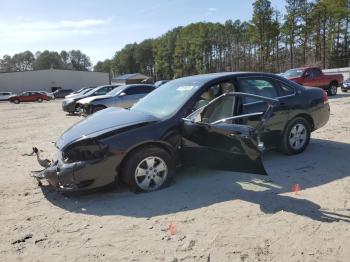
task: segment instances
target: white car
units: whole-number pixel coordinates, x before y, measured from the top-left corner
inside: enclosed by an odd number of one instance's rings
[[[15,95],[14,93],[10,92],[0,92],[0,101],[7,101],[10,97]]]

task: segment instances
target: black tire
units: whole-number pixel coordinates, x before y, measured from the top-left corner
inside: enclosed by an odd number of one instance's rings
[[[149,192],[164,188],[170,185],[172,179],[175,171],[175,164],[173,159],[169,153],[161,147],[153,146],[147,146],[139,149],[131,153],[127,158],[123,164],[121,170],[121,179],[129,186],[132,191],[137,192]],[[153,172],[149,175],[139,176],[136,179],[137,173],[137,168],[149,158],[153,157],[163,160],[167,168],[167,172],[161,185],[153,189],[151,185],[155,183],[153,178],[147,178],[149,182],[149,188],[150,189],[146,190],[138,185],[147,177],[152,176]],[[158,164],[155,162],[154,166],[154,170],[156,169]],[[143,170],[149,170],[147,167]],[[138,182],[136,181],[138,178]]]
[[[95,106],[93,109],[93,112],[91,113],[93,113],[97,112],[106,108],[105,106],[97,105],[99,106]]]
[[[328,95],[331,96],[335,96],[337,93],[338,87],[337,83],[333,82],[329,85],[329,87],[327,91]]]
[[[342,92],[346,92],[345,93],[349,91],[347,90],[342,90]]]
[[[281,151],[286,154],[289,155],[298,154],[302,152],[306,149],[308,145],[310,140],[311,130],[311,124],[305,118],[301,117],[297,117],[293,119],[287,124],[287,125],[283,134],[282,141]],[[293,137],[294,135],[291,133],[298,129],[293,130],[294,126],[299,128],[303,126],[305,129],[305,142],[303,139],[303,143],[301,147],[300,142],[299,143],[300,148],[297,147],[296,143],[292,143]],[[300,140],[293,138],[296,140],[300,141]]]
[[[18,104],[21,102],[17,99],[16,99],[12,101],[14,102],[12,103]]]
[[[40,103],[44,100],[42,98],[38,98],[37,101],[39,103]]]

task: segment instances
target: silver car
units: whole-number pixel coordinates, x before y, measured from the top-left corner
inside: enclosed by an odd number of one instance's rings
[[[15,95],[14,93],[10,92],[0,92],[0,101],[5,101],[9,100],[10,97]]]
[[[146,84],[132,84],[130,85],[126,85],[120,86],[111,91],[105,95],[99,96],[88,97],[80,100],[76,103],[78,104],[82,114],[88,115],[106,108],[109,107],[114,107],[129,108],[139,100],[155,89],[154,85]]]

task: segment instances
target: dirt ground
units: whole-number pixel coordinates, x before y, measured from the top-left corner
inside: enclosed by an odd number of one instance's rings
[[[311,142],[306,152],[295,156],[286,156],[276,152],[268,153],[263,160],[270,176],[266,177],[236,173],[194,169],[180,172],[174,185],[164,190],[146,194],[135,194],[123,189],[107,189],[100,192],[79,195],[65,196],[47,187],[40,189],[29,175],[31,171],[41,169],[34,157],[21,155],[30,152],[33,144],[44,150],[46,156],[55,153],[53,143],[64,130],[81,119],[76,116],[68,116],[61,110],[60,101],[14,105],[0,102],[0,261],[195,261],[349,261],[350,249],[350,94],[340,94],[330,100],[332,114],[328,125],[313,133]],[[301,188],[299,195],[291,191],[294,184],[299,184]]]

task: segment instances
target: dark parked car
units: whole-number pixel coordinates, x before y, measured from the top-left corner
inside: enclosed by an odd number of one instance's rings
[[[41,102],[45,100],[48,101],[51,99],[46,95],[38,92],[24,92],[19,95],[9,97],[9,101],[13,103],[18,104],[22,102]]]
[[[152,85],[148,84],[134,84],[128,85],[120,86],[114,89],[105,95],[103,96],[96,96],[84,98],[78,101],[77,104],[81,111],[83,115],[88,115],[109,107],[114,107],[129,108],[139,100],[152,91],[156,88]]]
[[[341,89],[343,92],[348,92],[346,91],[350,90],[350,78],[344,81],[342,86]]]
[[[74,91],[71,89],[59,89],[55,91],[54,90],[53,94],[55,98],[66,98],[64,97],[72,93]]]
[[[65,97],[66,98],[68,98],[76,95],[79,94],[87,93],[87,91],[94,89],[92,88],[97,88],[95,87],[84,87],[80,89],[74,92],[73,92]]]
[[[119,178],[123,180],[134,190],[152,191],[168,185],[175,172],[175,167],[183,164],[266,175],[261,156],[264,150],[276,148],[283,150],[287,154],[295,154],[303,152],[308,145],[311,132],[327,124],[330,114],[327,94],[320,88],[306,88],[279,76],[261,73],[218,73],[181,78],[171,81],[156,89],[128,110],[119,108],[109,108],[96,113],[68,129],[56,142],[59,158],[41,173],[35,175],[39,179],[46,178],[51,185],[66,191],[90,189],[113,183]]]
[[[83,90],[82,94],[78,94],[75,96],[67,98],[62,102],[62,107],[63,111],[65,111],[71,114],[75,113],[75,112],[80,109],[78,108],[76,102],[79,100],[87,97],[104,95],[120,85],[103,85],[105,86],[100,86],[90,90],[91,91],[86,92],[86,94]]]

